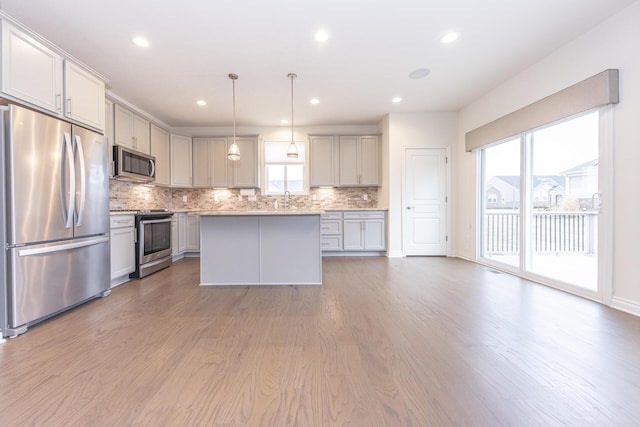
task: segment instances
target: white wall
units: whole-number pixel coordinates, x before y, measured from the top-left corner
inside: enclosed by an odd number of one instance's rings
[[[307,134],[329,134],[334,135],[347,134],[370,134],[379,132],[377,125],[325,125],[321,126],[294,126],[294,136],[297,141],[307,141]],[[237,126],[236,131],[237,135],[243,135],[257,134],[261,135],[262,140],[269,141],[291,141],[291,128],[286,126]],[[227,127],[175,127],[171,129],[172,132],[190,135],[194,137],[217,136],[228,136],[233,134],[233,128],[229,126]]]
[[[383,184],[388,186],[388,256],[393,257],[403,256],[402,237],[402,208],[404,157],[405,148],[442,148],[450,150],[456,143],[458,124],[457,113],[438,112],[436,113],[396,113],[388,115],[388,151],[382,155],[388,157],[388,180]]]
[[[459,256],[471,259],[475,259],[475,217],[476,159],[474,154],[464,152],[464,133],[606,69],[615,68],[620,69],[620,88],[621,102],[613,107],[614,184],[613,205],[614,226],[613,243],[613,305],[624,310],[640,315],[640,214],[640,166],[640,37],[640,1],[594,28],[461,110],[458,140],[454,156],[454,191],[456,202],[454,248],[453,252]]]

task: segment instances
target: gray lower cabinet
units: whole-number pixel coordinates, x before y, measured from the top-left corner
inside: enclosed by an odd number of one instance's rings
[[[199,215],[191,214],[184,212],[174,214],[172,221],[172,255],[175,260],[179,259],[192,253],[200,251],[200,219]]]
[[[171,238],[172,248],[172,255],[174,259],[182,258],[184,253],[186,250],[186,241],[187,219],[187,213],[175,213],[172,219],[172,234]]]
[[[192,214],[187,214],[186,237],[186,250],[190,252],[200,252],[200,216]]]
[[[378,252],[386,250],[385,237],[385,211],[330,211],[323,214],[321,224],[321,234],[322,250],[325,252],[333,252],[337,251],[348,252],[348,251],[359,252],[373,251]]]
[[[321,246],[323,251],[342,251],[343,227],[342,212],[337,212],[333,211],[331,212],[325,212],[321,217]]]
[[[122,283],[128,280],[128,275],[135,270],[135,221],[133,215],[112,215],[110,218],[110,241],[111,263],[111,274],[112,286]]]

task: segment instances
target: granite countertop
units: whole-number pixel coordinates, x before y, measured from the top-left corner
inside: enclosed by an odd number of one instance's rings
[[[327,212],[338,211],[386,211],[389,209],[387,208],[367,207],[369,208],[328,208],[323,210]]]
[[[110,215],[112,216],[117,215],[133,215],[137,213],[139,211],[133,210],[129,211],[110,211]]]
[[[294,215],[320,215],[325,212],[321,210],[303,210],[290,209],[286,210],[222,210],[202,211],[192,212],[201,216],[271,216]]]

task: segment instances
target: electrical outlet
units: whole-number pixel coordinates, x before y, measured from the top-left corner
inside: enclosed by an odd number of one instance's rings
[[[186,195],[182,197],[182,201],[184,202],[187,202],[187,196]]]
[[[238,201],[243,201],[243,196],[242,195],[238,195]]]
[[[364,194],[363,197],[364,201],[368,201],[369,197],[368,198],[368,194]]]
[[[317,195],[315,194],[312,195],[312,200],[315,201],[317,200]]]
[[[145,194],[144,197],[145,201],[148,201],[150,199],[150,195],[149,194]]]

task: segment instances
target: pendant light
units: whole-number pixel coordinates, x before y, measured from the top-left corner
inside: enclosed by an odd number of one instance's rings
[[[294,138],[294,128],[293,105],[293,80],[297,78],[297,75],[294,73],[290,73],[286,76],[291,80],[291,142],[287,150],[287,158],[298,158],[298,150]]]
[[[232,143],[229,147],[227,155],[228,159],[234,161],[240,160],[240,151],[238,146],[236,142],[236,119],[235,96],[235,82],[238,78],[238,75],[232,73],[227,76],[232,80],[233,90],[233,138]]]

